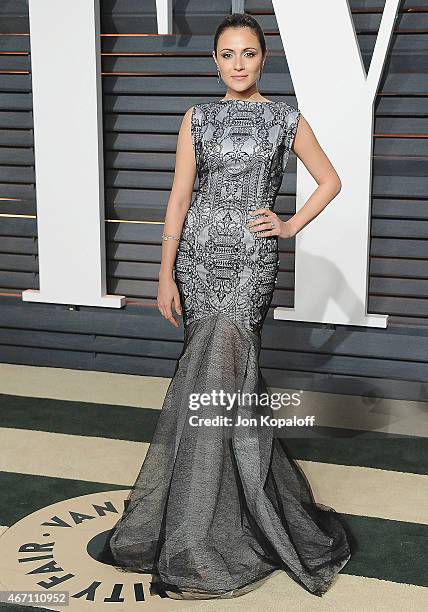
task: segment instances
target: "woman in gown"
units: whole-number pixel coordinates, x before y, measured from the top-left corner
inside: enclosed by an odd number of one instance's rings
[[[267,52],[262,30],[256,20],[245,14],[232,14],[221,23],[215,35],[213,58],[228,89],[225,99],[195,105],[186,112],[179,132],[174,181],[167,209],[157,305],[165,318],[177,327],[171,305],[184,319],[184,344],[150,446],[124,510],[107,543],[114,566],[122,571],[153,573],[151,592],[174,598],[224,598],[240,596],[259,585],[275,570],[283,570],[311,594],[322,596],[351,555],[343,523],[334,509],[316,503],[307,479],[266,417],[273,416],[269,404],[254,400],[268,394],[259,368],[260,332],[272,299],[278,270],[278,238],[290,238],[320,212],[340,191],[340,180],[298,109],[286,103],[262,98],[256,86]],[[305,206],[287,222],[280,221],[273,209],[293,142],[295,150],[320,185]],[[190,203],[196,172],[199,180],[198,190]],[[239,400],[251,396],[252,402]]]

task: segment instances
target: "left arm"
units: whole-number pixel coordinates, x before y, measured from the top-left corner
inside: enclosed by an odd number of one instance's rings
[[[250,214],[256,214],[266,213],[262,217],[248,224],[249,230],[258,232],[258,236],[269,236],[276,235],[281,238],[290,238],[294,236],[317,216],[321,213],[324,208],[328,205],[341,190],[341,181],[336,171],[318,142],[309,124],[301,114],[296,132],[292,149],[296,155],[302,162],[318,184],[318,186],[301,209],[294,214],[288,221],[282,221],[273,211],[263,208],[250,212]],[[268,229],[271,225],[273,222],[274,228]]]

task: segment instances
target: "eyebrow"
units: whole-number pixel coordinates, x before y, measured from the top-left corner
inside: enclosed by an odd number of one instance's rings
[[[243,50],[243,51],[250,50],[250,49],[253,50],[257,50],[256,48],[252,47],[248,47],[244,49]],[[222,51],[228,50],[229,51],[233,51],[233,49],[226,48],[222,49],[221,49],[220,53]]]

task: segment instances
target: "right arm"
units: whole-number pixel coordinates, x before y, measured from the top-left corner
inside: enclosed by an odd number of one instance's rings
[[[185,112],[178,135],[174,176],[164,223],[164,234],[180,237],[185,217],[191,202],[193,188],[196,176],[196,164],[191,132],[191,118],[193,106]],[[172,303],[176,311],[181,315],[181,308],[178,290],[173,275],[173,271],[178,245],[177,240],[162,240],[162,253],[159,280],[158,296],[157,300],[159,309],[164,317],[177,327],[180,325],[172,315]]]

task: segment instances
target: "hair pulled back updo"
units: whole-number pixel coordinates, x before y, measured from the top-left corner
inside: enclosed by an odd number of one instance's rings
[[[242,28],[246,27],[251,29],[257,35],[262,51],[263,56],[266,51],[266,43],[263,31],[258,21],[248,14],[242,13],[234,13],[224,18],[217,28],[214,37],[214,51],[217,56],[217,50],[218,40],[221,34],[228,28]]]

